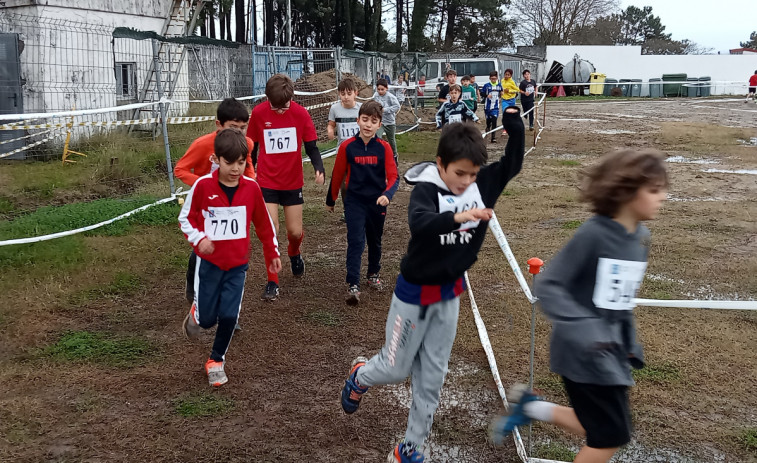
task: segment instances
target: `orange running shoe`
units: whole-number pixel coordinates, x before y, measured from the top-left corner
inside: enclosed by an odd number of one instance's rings
[[[214,387],[218,387],[223,385],[228,382],[228,378],[224,371],[224,362],[217,362],[209,358],[205,364],[205,370],[207,375],[210,386]]]

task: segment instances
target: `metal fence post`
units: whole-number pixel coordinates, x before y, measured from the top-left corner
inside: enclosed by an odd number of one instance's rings
[[[153,55],[156,83],[156,87],[159,101],[160,101],[159,105],[161,124],[163,136],[167,167],[170,191],[171,195],[175,193],[175,189],[170,149],[167,128],[167,123],[166,119],[167,115],[167,104],[162,102],[163,96],[163,90],[161,82],[161,78],[162,68],[159,56],[159,48],[157,39],[152,39]]]
[[[337,46],[335,50],[335,74],[337,87],[342,78],[341,75],[341,47]]]

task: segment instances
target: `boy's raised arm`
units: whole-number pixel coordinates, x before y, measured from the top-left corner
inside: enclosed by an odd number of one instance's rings
[[[479,173],[477,182],[486,206],[493,207],[508,182],[519,173],[522,167],[525,150],[525,128],[520,114],[520,110],[516,107],[507,107],[504,112],[502,122],[509,138],[503,156],[496,162],[483,167]]]

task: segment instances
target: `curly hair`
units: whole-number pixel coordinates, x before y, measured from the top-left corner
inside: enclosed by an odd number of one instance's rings
[[[582,201],[590,203],[592,207],[592,211],[598,214],[612,217],[616,214],[622,205],[632,200],[640,188],[647,185],[652,185],[667,188],[669,183],[667,172],[664,163],[664,155],[656,150],[645,150],[637,151],[628,149],[614,152],[603,156],[598,163],[588,168],[581,173],[580,197]]]

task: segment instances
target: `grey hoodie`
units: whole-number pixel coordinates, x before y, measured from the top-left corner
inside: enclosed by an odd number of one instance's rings
[[[373,99],[378,102],[383,106],[383,114],[382,125],[396,125],[395,117],[400,108],[400,104],[396,96],[388,91],[384,96],[379,95],[378,92],[374,92]]]
[[[636,340],[632,301],[643,279],[646,266],[650,236],[649,230],[641,224],[634,233],[628,233],[624,226],[608,217],[596,215],[581,226],[570,241],[545,267],[545,272],[536,278],[535,291],[543,311],[552,323],[550,354],[550,370],[575,382],[602,385],[634,385],[629,368],[643,368],[643,350]]]

